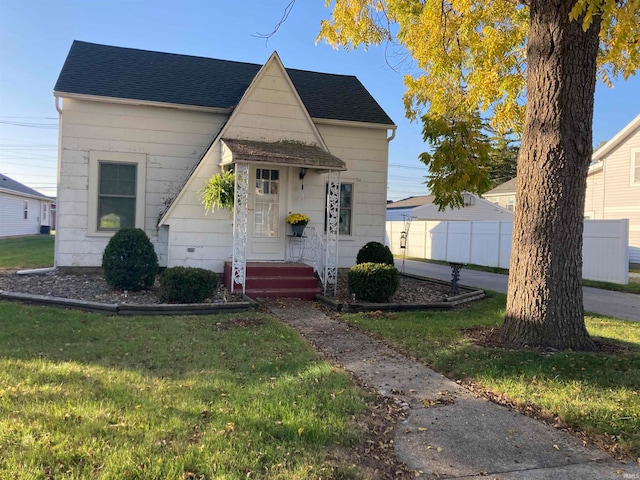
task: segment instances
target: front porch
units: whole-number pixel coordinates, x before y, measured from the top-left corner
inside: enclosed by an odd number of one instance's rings
[[[313,300],[321,291],[318,278],[315,276],[313,267],[302,263],[268,262],[246,262],[245,294],[251,298],[272,297],[289,297]],[[224,267],[223,282],[228,291],[232,290],[232,262],[226,261]],[[233,291],[242,291],[242,285],[236,282],[234,286]]]

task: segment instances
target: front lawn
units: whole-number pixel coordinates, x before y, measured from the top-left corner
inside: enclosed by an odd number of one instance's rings
[[[352,386],[348,378],[317,357],[293,330],[263,314],[254,313],[230,316],[150,317],[118,317],[0,302],[0,478],[146,479],[353,478],[353,467],[328,463],[332,450],[344,448],[359,438],[351,417],[366,410],[366,394]]]
[[[38,236],[18,237],[0,239],[0,268],[32,268],[53,266],[54,260],[54,248],[55,236],[36,235]]]
[[[512,403],[524,410],[532,408],[547,418],[558,417],[559,423],[578,428],[633,459],[640,456],[640,323],[595,316],[586,317],[586,322],[591,335],[605,339],[617,349],[615,353],[539,352],[528,350],[506,350],[473,344],[464,330],[482,326],[496,326],[502,323],[505,305],[505,295],[490,293],[490,298],[461,309],[445,312],[411,312],[382,315],[354,314],[344,316],[346,320],[378,335],[397,345],[436,370],[451,378],[466,380],[489,392],[504,403]]]

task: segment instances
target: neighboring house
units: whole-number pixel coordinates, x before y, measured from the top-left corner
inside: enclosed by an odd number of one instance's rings
[[[33,189],[14,180],[0,173],[0,237],[31,235],[42,233],[49,233],[52,200]]]
[[[483,198],[488,201],[504,208],[511,212],[514,212],[516,207],[516,179],[514,178],[497,186],[493,189],[483,194]]]
[[[386,221],[401,221],[412,216],[412,211],[415,207],[433,202],[434,196],[432,195],[425,195],[423,196],[413,196],[393,202],[387,203],[386,210]]]
[[[438,206],[433,203],[426,204],[416,207],[412,211],[412,215],[415,219],[420,220],[457,221],[482,221],[505,220],[513,220],[513,213],[505,208],[481,198],[471,193],[463,192],[464,206],[460,208],[452,208],[448,207],[443,210],[439,210]]]
[[[592,158],[593,162],[588,172],[585,206],[585,218],[592,219],[629,219],[629,263],[640,264],[640,114],[609,141],[595,152]]]
[[[56,262],[58,266],[100,266],[103,249],[119,226],[143,227],[154,244],[161,266],[196,266],[222,273],[225,261],[231,261],[240,278],[247,261],[288,261],[291,231],[284,221],[289,213],[303,213],[312,218],[305,232],[311,244],[322,238],[328,264],[353,265],[359,249],[370,240],[383,241],[384,233],[389,141],[396,126],[356,77],[284,68],[276,52],[262,65],[75,42],[72,46],[54,90],[60,117],[60,181],[58,193]],[[212,175],[227,169],[236,171],[236,210],[205,212],[198,194]]]
[[[585,219],[629,219],[629,262],[635,264],[640,264],[640,114],[592,155],[592,163],[588,173],[584,212]],[[515,208],[515,178],[484,194],[484,198],[507,208]]]

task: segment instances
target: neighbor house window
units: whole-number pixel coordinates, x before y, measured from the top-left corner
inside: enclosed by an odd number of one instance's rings
[[[510,196],[507,198],[506,205],[506,209],[512,212],[514,211],[515,207],[515,198],[514,196]]]
[[[46,221],[47,219],[47,206],[45,203],[43,206],[43,220]]]
[[[128,153],[91,151],[90,155],[89,188],[89,222],[88,235],[109,235],[121,228],[128,227],[144,228],[146,165],[146,155]]]
[[[631,175],[631,185],[640,185],[640,150],[632,150],[631,167],[632,168]]]
[[[339,225],[339,233],[345,235],[350,235],[352,232],[352,222],[353,216],[352,212],[353,198],[353,183],[344,183],[340,185],[340,202]],[[325,212],[325,231],[326,229],[326,210]],[[328,184],[326,190],[328,194]]]
[[[28,218],[28,205],[29,205],[27,200],[26,199],[23,203],[23,217],[26,221]]]

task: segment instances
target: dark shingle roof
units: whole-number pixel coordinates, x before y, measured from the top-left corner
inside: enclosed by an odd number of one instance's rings
[[[414,207],[432,203],[435,197],[434,195],[426,195],[424,196],[413,196],[400,200],[394,202],[388,203],[386,207],[388,210],[398,208],[403,208]]]
[[[49,198],[37,191],[8,177],[0,173],[0,188],[14,191],[20,193],[40,197],[49,200]]]
[[[208,107],[229,108],[236,106],[244,92],[260,69],[262,65],[117,47],[74,41],[54,89],[57,93],[70,93]],[[393,122],[355,76],[338,75],[291,69],[286,69],[311,117],[393,125]]]

